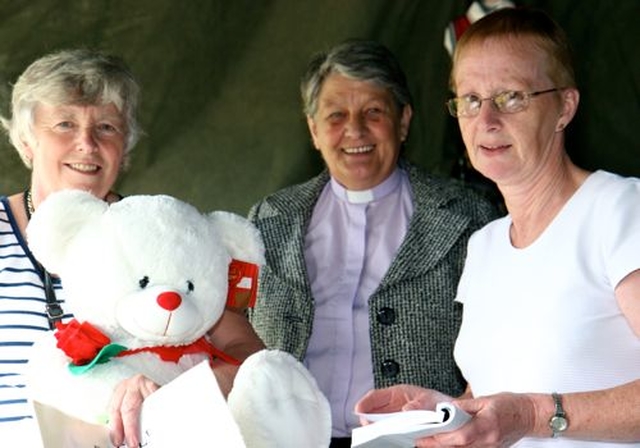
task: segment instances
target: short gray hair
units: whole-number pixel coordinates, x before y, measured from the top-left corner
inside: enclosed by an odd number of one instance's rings
[[[128,67],[121,58],[88,49],[64,50],[46,55],[33,62],[19,77],[12,89],[11,118],[2,118],[1,122],[8,133],[11,142],[27,167],[31,169],[31,162],[25,155],[25,143],[35,146],[36,142],[33,132],[34,112],[37,105],[41,103],[55,106],[62,105],[100,105],[113,103],[125,119],[126,129],[125,149],[123,160],[124,167],[128,164],[130,152],[137,142],[141,133],[136,117],[139,92],[138,84]]]
[[[352,79],[371,82],[381,87],[389,89],[401,111],[407,105],[413,105],[405,74],[396,58],[388,48],[378,42],[370,40],[358,40],[352,39],[339,44],[328,51],[316,54],[309,63],[301,84],[301,91],[304,114],[313,117],[318,109],[318,98],[323,84],[328,76],[334,72]]]

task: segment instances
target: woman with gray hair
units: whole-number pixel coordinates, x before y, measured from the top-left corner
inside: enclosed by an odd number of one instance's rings
[[[497,215],[491,204],[454,182],[429,176],[402,158],[401,149],[407,138],[413,110],[406,78],[396,58],[386,47],[374,41],[350,40],[312,58],[301,85],[304,112],[315,148],[320,152],[328,169],[309,181],[272,194],[251,208],[249,216],[262,233],[265,242],[267,263],[260,276],[258,305],[249,313],[253,325],[268,347],[289,351],[305,363],[332,405],[332,447],[350,447],[351,430],[359,424],[353,411],[356,401],[370,388],[410,382],[462,393],[465,386],[451,355],[460,322],[460,310],[453,302],[469,235]]]
[[[61,51],[47,55],[33,62],[16,81],[12,94],[12,117],[1,120],[12,142],[27,167],[31,170],[30,182],[25,191],[0,199],[0,440],[21,440],[38,433],[33,426],[32,410],[28,402],[24,374],[33,341],[41,332],[54,329],[57,322],[65,321],[71,317],[65,309],[64,291],[59,278],[43,269],[25,244],[25,230],[32,213],[51,193],[64,189],[83,189],[109,202],[116,201],[121,197],[112,190],[120,172],[127,165],[130,153],[139,137],[140,131],[136,118],[139,89],[137,82],[126,65],[120,58],[85,49]],[[136,377],[121,384],[114,394],[110,421],[113,445],[139,446],[138,419],[142,400],[159,387],[146,378]],[[263,346],[242,313],[226,310],[218,325],[210,333],[211,342],[240,361]],[[214,365],[214,371],[224,392],[229,392],[238,366]],[[36,440],[20,446],[38,446]]]

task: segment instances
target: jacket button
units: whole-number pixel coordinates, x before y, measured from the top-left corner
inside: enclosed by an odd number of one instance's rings
[[[379,309],[377,313],[377,318],[378,322],[384,325],[392,325],[396,320],[396,314],[394,308],[384,307]]]
[[[400,368],[399,364],[395,361],[391,360],[386,360],[382,362],[381,367],[383,376],[388,377],[394,377],[398,375]]]

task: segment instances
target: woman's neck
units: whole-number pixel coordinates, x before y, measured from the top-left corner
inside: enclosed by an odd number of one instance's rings
[[[554,169],[546,170],[543,174],[525,185],[519,185],[513,188],[501,189],[512,223],[510,231],[511,242],[514,247],[523,248],[533,243],[544,231],[586,179],[590,173],[570,163],[568,159]]]

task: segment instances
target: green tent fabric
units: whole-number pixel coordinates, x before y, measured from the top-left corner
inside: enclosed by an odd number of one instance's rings
[[[230,210],[244,215],[257,199],[282,187],[305,180],[322,169],[322,161],[311,145],[299,99],[298,82],[309,58],[314,53],[349,37],[372,38],[383,42],[395,52],[406,70],[415,99],[415,111],[407,148],[408,158],[433,172],[458,176],[464,152],[455,121],[445,113],[444,102],[449,97],[448,84],[449,56],[443,45],[443,32],[449,21],[465,12],[470,1],[412,0],[186,0],[0,0],[0,105],[2,114],[8,114],[11,84],[33,59],[57,49],[82,46],[102,49],[124,56],[143,86],[140,119],[146,134],[134,150],[131,169],[122,175],[118,188],[123,195],[168,193],[198,206],[202,211]],[[567,147],[576,161],[588,169],[602,168],[630,175],[640,176],[640,144],[635,132],[640,122],[640,31],[640,3],[636,0],[551,0],[515,2],[545,9],[566,29],[575,47],[582,98],[578,116],[570,126]],[[25,188],[29,175],[5,137],[0,141],[0,194],[10,194]]]

